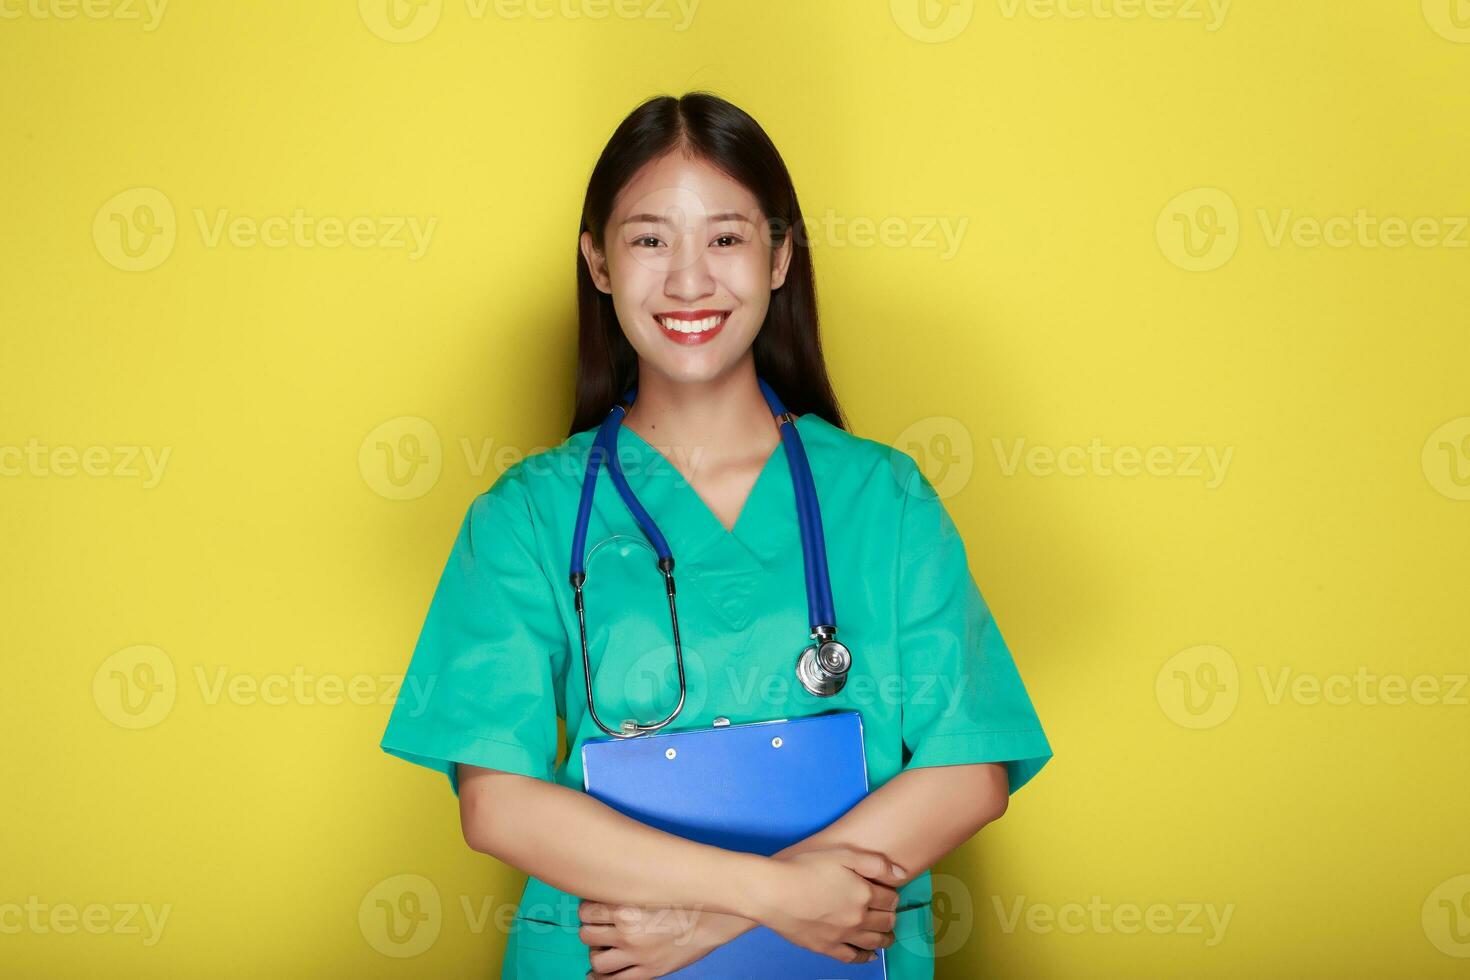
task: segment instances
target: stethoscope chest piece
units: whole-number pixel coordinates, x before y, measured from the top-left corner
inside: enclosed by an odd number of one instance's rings
[[[846,646],[827,633],[819,630],[814,636],[817,642],[805,648],[798,657],[796,671],[799,680],[805,690],[816,697],[829,697],[838,693],[844,686],[852,660],[852,655]]]

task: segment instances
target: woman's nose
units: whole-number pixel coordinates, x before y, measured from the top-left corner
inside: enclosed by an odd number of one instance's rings
[[[708,250],[699,244],[686,245],[675,253],[673,264],[666,272],[665,294],[671,297],[688,300],[708,295],[713,289],[713,282],[708,263]]]

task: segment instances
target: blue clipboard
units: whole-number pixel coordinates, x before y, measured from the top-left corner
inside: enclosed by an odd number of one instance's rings
[[[633,819],[684,838],[733,850],[770,855],[833,823],[869,792],[860,713],[840,711],[798,718],[653,734],[631,739],[601,737],[584,741],[582,755],[585,791]],[[666,976],[682,980],[744,980],[757,974],[765,980],[887,980],[884,950],[866,964],[849,964],[798,946],[767,927],[758,926],[686,967]]]

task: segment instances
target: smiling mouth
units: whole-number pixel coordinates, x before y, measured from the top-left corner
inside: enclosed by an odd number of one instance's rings
[[[729,315],[727,311],[695,319],[688,319],[683,317],[671,315],[654,315],[657,322],[668,331],[689,335],[698,335],[712,331],[723,325]]]

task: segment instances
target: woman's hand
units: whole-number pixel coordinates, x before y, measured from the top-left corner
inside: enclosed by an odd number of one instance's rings
[[[769,863],[764,893],[758,896],[757,920],[793,943],[845,962],[864,963],[876,957],[874,950],[892,945],[898,898],[896,887],[904,881],[907,874],[878,853],[845,846],[833,846],[780,855]]]
[[[791,941],[844,962],[865,963],[876,956],[871,950],[892,946],[898,894],[884,882],[902,882],[884,856],[846,847],[818,847],[803,851],[791,848],[775,855],[773,861],[789,863],[768,880],[768,896],[784,906],[782,911],[799,935],[768,925]],[[659,977],[688,965],[761,923],[743,916],[681,908],[653,908],[585,901],[579,906],[580,938],[590,949],[593,980],[616,974],[618,980],[636,980]],[[799,908],[816,908],[820,919],[824,908],[840,923],[853,898],[874,904],[862,906],[856,926],[825,928],[802,918]],[[872,882],[860,876],[865,871],[873,875]]]
[[[592,970],[589,976],[596,980],[616,974],[617,980],[650,980],[673,972],[695,961],[756,925],[742,916],[680,908],[651,908],[584,901],[579,905],[579,939],[589,947]]]

